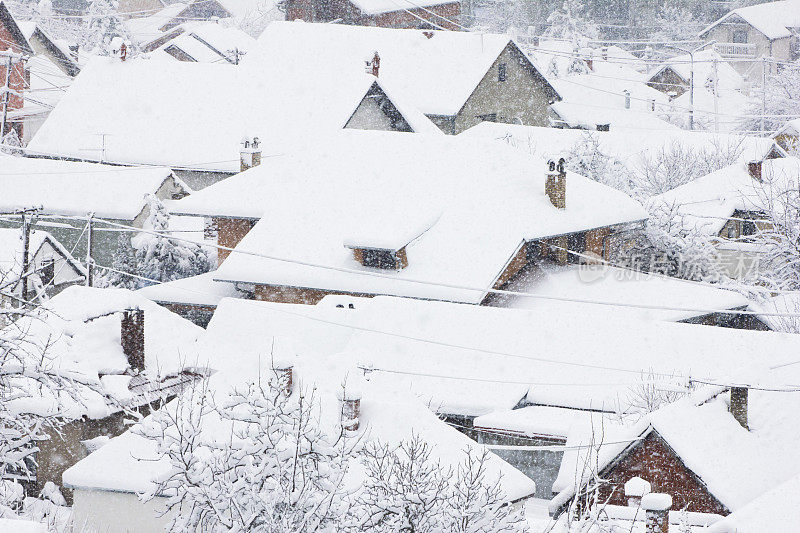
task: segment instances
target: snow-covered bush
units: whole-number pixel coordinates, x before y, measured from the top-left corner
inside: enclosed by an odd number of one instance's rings
[[[765,89],[760,82],[754,89],[750,105],[741,112],[746,116],[740,120],[739,129],[746,132],[759,131],[763,130],[768,133],[778,130],[788,121],[800,115],[800,65],[785,66],[779,72],[768,74]],[[762,121],[762,115],[766,115]]]
[[[110,51],[109,46],[114,37],[126,37],[126,31],[117,10],[118,0],[91,0],[86,14],[82,46],[94,54],[103,55],[109,55]]]
[[[582,139],[570,148],[566,157],[568,169],[583,176],[589,177],[599,182],[630,194],[635,192],[635,179],[631,172],[624,163],[613,157],[607,155],[601,150],[598,136],[591,132],[587,132]]]
[[[579,0],[565,0],[561,9],[553,11],[547,19],[547,28],[544,33],[545,37],[556,39],[561,39],[571,41],[577,44],[582,44],[588,39],[597,39],[599,34],[598,28],[587,16],[587,8],[586,3]]]

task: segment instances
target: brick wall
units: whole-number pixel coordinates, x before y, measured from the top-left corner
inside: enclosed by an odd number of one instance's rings
[[[363,25],[392,28],[413,29],[427,27],[431,29],[438,29],[437,26],[448,30],[461,30],[458,26],[439,17],[440,16],[456,23],[460,21],[460,3],[457,2],[428,7],[424,9],[413,9],[406,11],[397,11],[370,16],[365,14],[357,23]],[[432,23],[428,26],[425,21]]]
[[[248,219],[239,219],[215,217],[213,221],[217,231],[217,245],[234,248],[254,226],[256,221]],[[221,265],[231,252],[227,250],[218,249],[218,265]]]
[[[0,51],[6,51],[10,50],[18,54],[22,49],[16,42],[13,35],[0,18]],[[25,87],[25,75],[23,63],[21,61],[13,64],[10,75],[9,86],[17,92],[22,93]],[[21,109],[24,103],[23,98],[19,96],[11,94],[9,95],[8,106],[9,111]],[[0,57],[0,86],[5,85],[7,58]],[[22,135],[21,125],[17,125],[17,132],[21,139]],[[12,124],[7,124],[5,130],[7,132]],[[0,98],[0,103],[2,103],[2,98]]]
[[[624,494],[624,483],[636,475],[649,482],[653,492],[670,494],[673,499],[673,509],[682,509],[686,507],[691,512],[714,513],[727,516],[731,512],[710,493],[701,480],[694,475],[656,431],[652,432],[617,463],[601,473],[601,477],[609,481],[611,485],[604,485],[600,492],[600,500],[605,501],[610,496],[609,504],[627,506]],[[747,465],[731,465],[732,468],[745,467]]]
[[[327,290],[296,287],[266,285],[260,284],[255,286],[255,299],[258,300],[281,303],[285,303],[315,305],[327,295],[345,295],[359,297],[370,297],[374,296],[373,294],[355,293],[343,291]]]
[[[527,265],[528,259],[527,246],[523,244],[501,274],[493,287],[495,289],[499,289],[515,276],[519,271]]]

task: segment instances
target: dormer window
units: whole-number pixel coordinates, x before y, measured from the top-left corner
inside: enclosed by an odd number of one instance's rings
[[[388,270],[400,270],[406,267],[408,264],[405,247],[399,250],[393,250],[373,248],[359,248],[353,247],[354,258],[363,266]]]

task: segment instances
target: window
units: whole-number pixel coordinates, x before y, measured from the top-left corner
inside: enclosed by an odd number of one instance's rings
[[[507,78],[507,64],[505,63],[500,63],[498,66],[498,81],[501,82],[505,82]]]
[[[42,284],[46,286],[52,282],[53,282],[55,275],[55,260],[52,258],[48,259],[45,259],[42,263],[40,271],[40,277]]]
[[[393,252],[386,250],[363,249],[363,266],[385,269],[395,269],[397,265],[395,256]]]
[[[748,41],[748,32],[745,28],[740,30],[734,30],[732,39],[733,43],[742,44],[746,44]]]

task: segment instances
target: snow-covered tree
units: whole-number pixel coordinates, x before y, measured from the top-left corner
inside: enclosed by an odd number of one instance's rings
[[[486,479],[486,464],[488,452],[478,455],[468,450],[464,462],[454,471],[431,458],[431,447],[417,435],[394,448],[376,443],[366,446],[363,452],[363,463],[367,471],[367,478],[351,513],[355,519],[350,527],[352,531],[396,532],[401,531],[428,533],[443,531],[470,533],[513,533],[527,530],[523,517],[509,509],[497,481],[493,483]]]
[[[547,28],[544,33],[546,37],[571,41],[575,43],[581,43],[588,39],[596,39],[599,35],[598,28],[590,19],[586,18],[586,3],[579,0],[565,0],[562,8],[551,13],[547,20]]]
[[[180,279],[208,272],[212,267],[208,254],[200,245],[180,240],[169,238],[169,214],[163,204],[156,196],[151,194],[148,198],[148,204],[149,216],[143,225],[143,229],[162,234],[163,236],[141,232],[132,239],[132,245],[136,252],[136,273],[143,277],[164,282]]]
[[[602,151],[598,137],[595,133],[587,132],[581,139],[570,148],[566,157],[568,169],[576,173],[617,189],[632,194],[636,192],[635,178],[625,164],[616,158],[607,155]]]
[[[169,460],[172,468],[152,495],[168,494],[167,507],[176,511],[169,531],[240,532],[264,533],[329,531],[343,518],[347,507],[342,482],[347,469],[347,440],[341,430],[337,435],[326,434],[320,423],[319,405],[312,394],[296,391],[288,397],[277,373],[268,383],[252,383],[234,391],[218,403],[204,385],[194,388],[144,421],[138,432],[156,441],[160,453]]]
[[[132,245],[130,233],[125,232],[120,232],[117,239],[117,246],[114,253],[111,267],[120,272],[109,271],[96,281],[97,286],[112,286],[134,290],[141,287],[141,280],[125,274],[136,274],[137,270],[136,255],[135,251]]]
[[[655,40],[672,41],[684,41],[696,39],[698,31],[702,28],[702,23],[698,22],[693,12],[685,6],[670,4],[665,4],[659,15],[655,20],[655,24],[658,28],[651,38]]]
[[[94,54],[109,55],[110,51],[109,46],[114,37],[125,37],[126,33],[117,9],[118,5],[117,0],[90,0],[85,21],[85,28],[82,46]]]
[[[768,133],[778,130],[788,121],[800,115],[800,64],[783,67],[778,73],[772,73],[767,76],[765,89],[759,82],[754,89],[750,105],[741,112],[746,116],[739,122],[739,129],[743,131],[759,131],[763,130]]]

